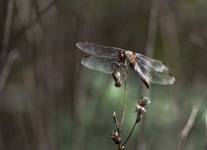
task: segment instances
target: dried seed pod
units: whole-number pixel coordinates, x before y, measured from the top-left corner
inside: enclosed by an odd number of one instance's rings
[[[114,132],[112,132],[111,137],[111,138],[114,142],[116,144],[120,144],[122,141],[120,136],[118,132],[116,131]]]

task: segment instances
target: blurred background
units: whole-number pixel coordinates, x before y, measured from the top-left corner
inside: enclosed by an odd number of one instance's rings
[[[112,76],[84,68],[80,63],[82,57],[87,56],[74,45],[78,41],[88,41],[106,45],[119,47],[132,50],[163,61],[170,69],[176,79],[176,83],[170,86],[152,85],[150,92],[151,103],[147,107],[147,112],[135,130],[128,144],[126,149],[143,150],[173,150],[181,148],[187,150],[199,150],[207,148],[207,113],[206,109],[207,67],[207,1],[202,0],[78,0],[0,0],[0,120],[0,150],[94,150],[117,149],[116,145],[109,139],[114,126],[111,112],[116,111],[119,119],[120,118],[123,102],[124,88],[114,88]],[[135,105],[144,92],[143,84],[135,72],[130,72],[127,82],[127,113],[123,129],[123,136],[126,137],[130,130],[136,117],[135,111]]]

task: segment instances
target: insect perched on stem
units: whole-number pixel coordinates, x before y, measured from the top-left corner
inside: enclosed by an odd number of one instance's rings
[[[114,47],[105,46],[93,43],[87,42],[79,42],[75,44],[78,48],[86,53],[92,55],[90,56],[82,59],[81,63],[86,67],[92,69],[103,72],[108,74],[112,74],[115,84],[116,87],[120,87],[122,83],[121,81],[126,79],[128,71],[128,67],[130,66],[134,71],[138,73],[139,76],[147,88],[150,88],[150,83],[162,84],[163,85],[173,84],[175,80],[175,79],[169,71],[167,66],[163,64],[164,63],[159,60],[153,59],[149,57],[142,55],[143,54],[133,52],[129,50],[125,50],[120,48]]]

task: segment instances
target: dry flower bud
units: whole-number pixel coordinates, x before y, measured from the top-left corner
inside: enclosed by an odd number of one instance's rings
[[[143,101],[147,104],[149,104],[151,101],[152,100],[148,97],[143,97]]]
[[[139,105],[143,107],[150,103],[152,101],[148,98],[150,97],[144,97],[139,101]]]
[[[146,109],[138,104],[136,106],[136,112],[146,112]]]
[[[114,142],[116,144],[120,144],[121,142],[122,141],[120,136],[118,132],[116,131],[114,132],[112,132],[111,137],[111,138]]]
[[[116,117],[116,112],[113,112],[113,117]]]

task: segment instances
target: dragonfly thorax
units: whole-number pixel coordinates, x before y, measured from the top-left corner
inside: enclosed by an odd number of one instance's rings
[[[134,65],[135,67],[137,57],[135,53],[131,51],[126,51],[127,60],[129,61],[131,67],[134,68]]]

